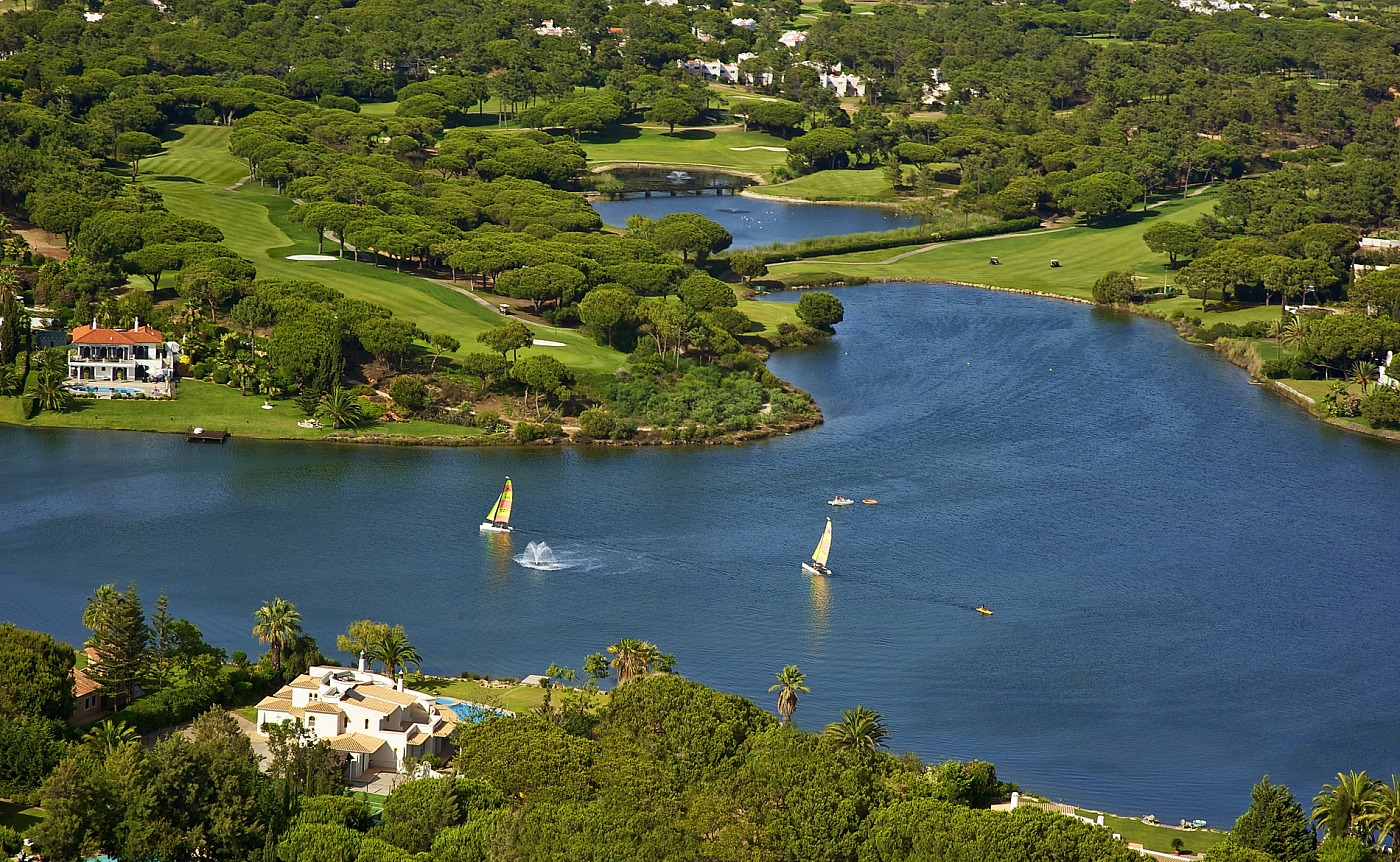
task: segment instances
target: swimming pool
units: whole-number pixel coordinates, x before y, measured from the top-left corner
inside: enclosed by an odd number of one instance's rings
[[[461,721],[471,723],[479,723],[489,718],[510,715],[505,711],[463,702],[451,698],[437,698],[436,703],[447,706],[458,716]]]
[[[76,392],[82,392],[101,395],[121,394],[126,395],[145,395],[144,390],[126,387],[84,386],[74,386],[70,388]]]

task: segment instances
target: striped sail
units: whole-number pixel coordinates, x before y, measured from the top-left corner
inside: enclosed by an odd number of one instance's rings
[[[511,481],[507,476],[503,490],[487,516],[487,522],[499,525],[508,525],[510,518],[513,495]]]
[[[825,529],[817,547],[812,556],[813,561],[819,566],[824,567],[826,566],[830,548],[832,533],[832,526],[831,519],[828,517]]]

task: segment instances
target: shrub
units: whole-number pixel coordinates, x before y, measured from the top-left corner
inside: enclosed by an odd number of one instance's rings
[[[1293,368],[1293,361],[1290,359],[1277,358],[1267,360],[1262,364],[1261,371],[1264,376],[1270,379],[1277,379],[1289,377]]]
[[[1318,375],[1317,369],[1305,361],[1295,359],[1288,376],[1296,380],[1310,380],[1315,379]]]
[[[1134,273],[1130,271],[1111,270],[1102,274],[1095,282],[1092,287],[1092,298],[1096,303],[1105,304],[1121,304],[1131,302],[1137,292]]]
[[[0,856],[10,857],[18,853],[22,846],[22,841],[21,837],[17,831],[7,826],[0,826]]]
[[[1376,386],[1361,402],[1359,406],[1360,415],[1378,428],[1400,428],[1400,393],[1387,387]]]
[[[25,419],[32,419],[36,417],[40,411],[40,405],[38,399],[31,395],[27,394],[22,396],[21,403],[22,413]]]
[[[426,410],[430,402],[429,394],[426,386],[421,378],[414,376],[400,376],[395,379],[390,388],[390,395],[395,405],[412,414],[416,414]]]
[[[556,422],[545,422],[540,427],[540,437],[555,439],[566,437],[562,424]]]
[[[514,431],[515,438],[518,443],[525,444],[532,442],[541,436],[541,429],[529,423],[521,422],[516,425]]]
[[[616,423],[609,411],[604,408],[591,408],[582,412],[579,418],[580,430],[582,434],[595,438],[610,438],[616,430]]]
[[[839,299],[832,294],[824,292],[811,292],[803,295],[797,305],[796,314],[802,321],[815,328],[828,331],[844,319],[844,308]]]
[[[232,377],[226,368],[219,367],[214,369],[212,375],[214,383],[221,385],[226,385]]]
[[[366,384],[357,384],[348,390],[349,394],[358,397],[370,397],[375,395],[376,391],[370,386]]]
[[[494,431],[500,421],[499,412],[492,410],[478,411],[475,415],[475,422],[476,426],[488,432]]]

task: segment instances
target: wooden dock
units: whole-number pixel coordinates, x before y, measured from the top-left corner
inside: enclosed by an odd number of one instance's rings
[[[230,435],[227,431],[207,429],[203,428],[189,428],[185,433],[185,438],[187,442],[195,442],[223,444],[227,440]]]

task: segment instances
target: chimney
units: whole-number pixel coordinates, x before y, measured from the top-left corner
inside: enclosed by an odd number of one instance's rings
[[[404,673],[400,671],[397,682],[396,690],[403,693],[405,686],[405,678]]]
[[[134,323],[133,330],[139,331],[141,327],[139,319],[139,315],[134,318]]]
[[[366,673],[366,653],[362,650],[359,655],[358,671],[361,673]]]

